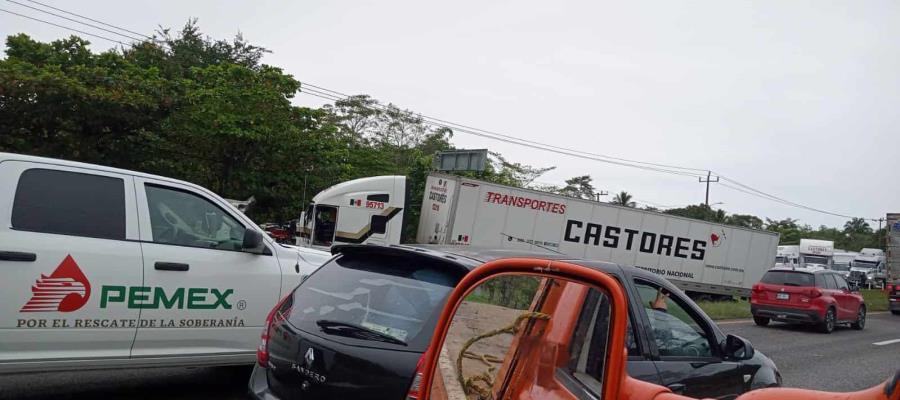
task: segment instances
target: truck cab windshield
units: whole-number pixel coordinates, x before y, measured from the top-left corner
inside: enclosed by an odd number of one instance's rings
[[[808,265],[815,264],[824,265],[822,266],[828,265],[828,260],[826,257],[818,256],[813,256],[805,255],[807,256],[803,256],[804,264]]]

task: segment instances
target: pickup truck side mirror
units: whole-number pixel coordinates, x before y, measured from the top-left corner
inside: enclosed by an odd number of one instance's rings
[[[724,354],[726,358],[733,360],[745,360],[753,358],[755,351],[751,343],[747,340],[739,336],[728,334],[722,345],[723,354]]]
[[[243,237],[241,250],[245,252],[257,254],[264,254],[266,249],[263,243],[263,239],[262,235],[257,231],[253,229],[245,229]]]
[[[613,278],[597,269],[563,262],[520,258],[496,260],[478,267],[465,276],[450,294],[435,328],[429,347],[422,359],[416,380],[407,397],[420,399],[529,398],[536,392],[542,393],[542,398],[576,398],[618,399],[621,393],[635,393],[633,386],[656,386],[626,378],[625,326],[628,313],[624,290]],[[535,381],[508,378],[523,375],[535,376]]]

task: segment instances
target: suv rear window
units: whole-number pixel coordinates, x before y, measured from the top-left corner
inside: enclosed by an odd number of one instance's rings
[[[12,228],[27,231],[110,239],[125,239],[126,223],[124,179],[119,178],[48,169],[29,169],[22,173],[17,186],[12,211],[11,222]]]
[[[815,280],[813,275],[805,272],[791,271],[768,271],[763,277],[761,281],[763,283],[771,284],[775,285],[812,287],[815,286]]]
[[[322,324],[334,325],[345,324],[366,328],[406,343],[402,348],[414,351],[424,351],[429,344],[437,318],[450,292],[466,272],[462,267],[421,256],[397,254],[376,254],[364,252],[345,254],[324,265],[299,286],[294,295],[289,323],[305,331],[319,335],[326,335],[332,340],[370,346],[399,348],[389,340],[360,342],[363,338],[340,334],[336,330],[322,329]]]

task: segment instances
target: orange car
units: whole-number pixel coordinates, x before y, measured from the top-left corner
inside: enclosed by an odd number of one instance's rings
[[[667,400],[688,399],[664,387],[633,379],[624,372],[627,360],[625,352],[627,308],[625,292],[616,280],[596,269],[567,262],[522,258],[489,262],[470,272],[452,292],[437,324],[430,348],[420,360],[419,374],[407,399],[604,399]],[[777,388],[755,390],[740,396],[738,400],[832,400],[900,400],[900,370],[893,378],[878,386],[854,393],[830,393],[810,390]],[[526,307],[502,307],[485,300],[497,297],[495,291],[516,289],[517,285],[527,288]],[[495,324],[496,328],[484,328],[482,320]],[[534,285],[519,285],[529,279]]]

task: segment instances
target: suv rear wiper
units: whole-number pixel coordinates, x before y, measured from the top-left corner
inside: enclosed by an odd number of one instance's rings
[[[404,341],[386,334],[363,326],[345,322],[329,320],[319,320],[315,323],[324,330],[329,330],[335,333],[351,334],[352,337],[365,340],[375,340],[405,346],[409,345]]]

